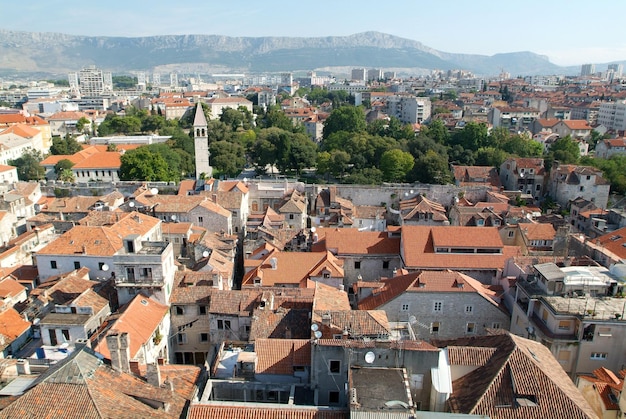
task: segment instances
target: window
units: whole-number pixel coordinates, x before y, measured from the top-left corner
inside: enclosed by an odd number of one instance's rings
[[[568,321],[559,321],[558,328],[558,329],[563,330],[569,330],[570,326],[570,322]]]
[[[204,217],[200,216],[198,218],[198,223],[203,223],[203,218]]]
[[[543,309],[542,314],[542,319],[544,323],[547,322],[548,318],[548,311],[545,309]]]
[[[508,232],[508,237],[510,238],[514,237],[514,231],[512,230]]]
[[[440,331],[440,322],[432,322],[431,325],[431,333],[436,334]]]
[[[501,327],[501,323],[497,322],[493,322],[495,323],[492,323],[492,328],[496,329],[500,329]]]
[[[231,321],[229,320],[217,320],[217,325],[219,330],[230,330],[231,328]]]
[[[360,269],[361,267],[361,262],[359,261],[355,261],[354,264],[354,268],[356,269]]]
[[[465,308],[465,313],[468,314],[472,314],[473,312],[473,306],[471,305],[466,305]]]
[[[324,273],[323,271],[323,278],[327,279],[330,278],[331,274],[330,276],[330,273],[325,271]]]
[[[289,214],[289,219],[292,220],[294,219],[294,214]]]
[[[177,336],[177,341],[179,345],[182,344],[186,344],[187,342],[187,338],[186,333],[179,333]]]
[[[339,360],[330,360],[329,363],[329,373],[332,374],[339,374],[341,370],[341,361]]]
[[[484,220],[482,219],[478,219],[476,223],[478,227],[479,226],[483,226],[484,224]]]
[[[103,262],[99,262],[98,264],[98,268],[100,271],[104,271],[103,270],[105,263]]]
[[[201,315],[206,315],[207,313],[207,306],[205,305],[200,305],[198,308],[198,314]]]
[[[329,391],[329,395],[328,398],[329,404],[333,405],[339,404],[339,392],[337,391]]]
[[[571,357],[571,351],[565,351],[563,350],[558,353],[557,360],[562,364],[568,364]]]
[[[389,269],[389,261],[383,261],[383,269]]]
[[[612,335],[611,328],[609,327],[599,327],[598,330],[598,336],[603,337],[611,337]]]
[[[401,309],[401,311],[409,311],[409,304],[402,304]]]
[[[208,342],[208,333],[200,333],[200,334],[199,338],[200,342]]]
[[[175,306],[175,311],[176,315],[184,315],[185,313],[184,307],[182,306]]]
[[[580,186],[579,189],[580,192],[583,192],[584,190],[584,186]]]
[[[126,270],[127,277],[129,281],[134,281],[135,279],[135,273],[134,268],[130,267],[129,266]]]
[[[80,269],[81,266],[79,261],[74,261],[74,269]]]
[[[55,261],[50,261],[50,265],[51,269],[57,269],[57,262]]]
[[[472,322],[466,324],[466,333],[469,334],[474,334],[476,330],[476,324]]]
[[[437,301],[433,302],[433,311],[436,312],[442,312],[443,304],[444,303],[440,301]]]
[[[607,353],[593,352],[592,351],[590,358],[590,359],[595,360],[603,360],[607,359],[608,354]]]
[[[61,329],[62,334],[65,341],[68,342],[70,341],[70,334],[68,329]]]
[[[419,390],[423,389],[424,374],[411,374],[410,383],[411,388],[414,389]]]
[[[142,267],[141,272],[142,277],[147,278],[152,278],[152,268],[143,268]]]

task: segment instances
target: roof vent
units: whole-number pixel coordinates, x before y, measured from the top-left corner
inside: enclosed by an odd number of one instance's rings
[[[148,301],[145,299],[141,299],[140,303],[145,306],[149,305],[148,304]]]

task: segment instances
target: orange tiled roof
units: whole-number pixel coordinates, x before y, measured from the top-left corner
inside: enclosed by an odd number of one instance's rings
[[[254,279],[258,277],[261,281],[261,286],[274,286],[278,284],[296,284],[301,287],[307,287],[307,280],[312,276],[322,276],[322,271],[325,270],[329,271],[332,278],[343,278],[344,274],[343,267],[343,262],[338,259],[330,252],[284,252],[274,251],[269,253],[262,263],[245,274],[242,282],[242,286],[254,286]],[[272,269],[272,263],[271,259],[275,259],[276,269]]]
[[[14,279],[10,277],[6,277],[0,281],[0,298],[14,297],[26,290],[27,289],[18,282]]]
[[[564,120],[563,122],[569,129],[574,130],[589,130],[593,129],[591,127],[586,120]]]
[[[102,152],[86,158],[72,166],[72,170],[87,169],[111,169],[116,170],[120,168],[121,164],[121,154],[118,152]]]
[[[542,223],[526,223],[522,224],[519,224],[520,228],[528,240],[554,240],[556,233],[552,224]]]
[[[389,237],[388,232],[364,232],[357,229],[343,228],[336,229],[318,229],[317,233],[325,232],[325,237],[326,249],[330,250],[334,253],[345,255],[346,254],[359,254],[363,255],[370,254],[400,254],[400,238]]]
[[[4,343],[0,345],[0,347],[5,347],[28,330],[31,326],[31,323],[27,321],[12,307],[0,312],[0,325],[3,325],[0,329],[0,335],[5,337]]]
[[[295,366],[311,366],[311,345],[309,339],[259,339],[255,341],[255,350],[258,360],[255,371],[258,374],[293,375]]]
[[[112,256],[118,251],[123,248],[123,238],[133,234],[137,234],[144,235],[162,221],[158,219],[136,212],[121,215],[121,219],[115,224],[111,226],[89,226],[77,225],[49,244],[36,253],[46,255],[60,255],[82,254],[96,256]]]
[[[27,125],[21,124],[10,126],[10,127],[0,132],[0,135],[13,134],[20,137],[25,138],[32,138],[42,133],[40,131]]]
[[[504,246],[496,227],[487,227],[481,228],[458,226],[402,226],[402,243],[405,266],[409,268],[434,269],[442,269],[447,268],[455,270],[474,269],[499,269],[504,267],[505,260],[519,252],[519,248]],[[468,254],[446,253],[435,253],[435,247],[464,248],[501,249],[501,253],[474,253]]]
[[[169,307],[158,302],[148,297],[138,294],[122,309],[122,313],[117,319],[111,328],[109,332],[128,333],[131,358],[136,358],[143,345],[150,340],[161,322],[169,311]],[[106,358],[110,359],[110,352],[105,339],[99,341],[94,350],[100,353]]]
[[[626,227],[622,228],[606,234],[595,239],[595,242],[599,244],[622,259],[626,259]]]

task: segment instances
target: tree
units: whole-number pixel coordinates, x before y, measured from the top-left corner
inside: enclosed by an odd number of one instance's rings
[[[18,176],[19,180],[25,181],[36,180],[42,180],[45,176],[45,168],[40,165],[40,163],[43,159],[42,155],[38,150],[28,149],[18,158],[13,160],[9,160],[8,164],[17,168]]]
[[[349,165],[350,155],[346,152],[342,150],[334,150],[330,153],[330,157],[329,168],[331,173],[336,177],[343,177]]]
[[[276,107],[272,107],[258,120],[258,124],[260,128],[269,128],[274,127],[279,128],[286,131],[294,131],[294,126],[292,122],[286,115],[283,111]]]
[[[353,132],[361,132],[365,131],[367,126],[364,113],[361,107],[349,106],[341,106],[340,108],[334,109],[324,123],[323,134],[324,140],[332,134],[340,131]]]
[[[475,157],[475,164],[479,166],[490,166],[499,168],[502,163],[506,160],[507,156],[506,152],[500,149],[493,147],[482,147],[476,152]]]
[[[136,149],[127,151],[124,155],[121,156],[120,176],[120,180],[164,181],[171,181],[166,161],[161,155],[152,151],[147,146],[143,146]]]
[[[287,155],[288,159],[285,166],[294,171],[299,175],[303,169],[314,167],[317,155],[317,145],[304,134],[294,134],[293,140],[291,146],[290,153]]]
[[[82,150],[82,146],[77,142],[75,138],[69,135],[66,135],[65,138],[59,137],[53,137],[52,144],[50,148],[50,153],[53,155],[72,155]]]
[[[63,169],[58,175],[58,180],[71,183],[75,182],[75,176],[72,170],[70,169]]]
[[[74,164],[73,162],[67,159],[62,159],[56,164],[55,164],[54,169],[55,175],[56,173],[58,177],[64,170],[69,170]]]
[[[449,168],[448,161],[441,155],[431,150],[430,150],[417,159],[410,177],[417,181],[424,183],[439,184],[448,184],[451,180],[451,174]]]
[[[146,117],[141,119],[141,132],[153,132],[151,133],[159,132],[165,125],[165,121],[166,121],[164,117],[159,115],[147,115]]]
[[[85,117],[81,117],[77,122],[76,124],[76,128],[78,132],[90,132],[91,130],[91,121]]]
[[[485,124],[473,122],[468,122],[462,130],[458,131],[452,138],[451,143],[453,145],[457,144],[462,146],[466,150],[476,151],[481,147],[488,145],[488,132],[487,127]]]
[[[432,139],[437,143],[447,145],[450,139],[450,135],[443,121],[439,120],[434,120],[429,124],[423,127],[421,134]]]
[[[562,164],[573,164],[577,163],[580,157],[580,150],[578,144],[568,135],[558,139],[550,146],[548,154],[546,158],[548,164],[547,165],[551,167],[552,162],[557,161]]]
[[[216,170],[217,174],[224,174],[231,177],[237,176],[242,170],[246,162],[245,151],[242,145],[236,142],[222,141],[210,142],[211,164]]]
[[[382,171],[384,180],[390,182],[401,182],[405,180],[406,176],[413,167],[415,162],[413,157],[410,153],[402,151],[398,149],[394,149],[384,152],[381,158],[380,169]]]

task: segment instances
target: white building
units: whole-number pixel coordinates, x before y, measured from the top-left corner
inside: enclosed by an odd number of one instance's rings
[[[621,131],[626,130],[626,100],[622,100],[620,101],[601,103],[599,108],[597,121],[599,125],[602,125],[610,130]]]
[[[430,119],[431,113],[431,102],[429,97],[419,97],[399,95],[388,96],[386,100],[387,100],[385,112],[389,117],[393,116],[399,119],[401,122],[409,124],[421,123]]]

